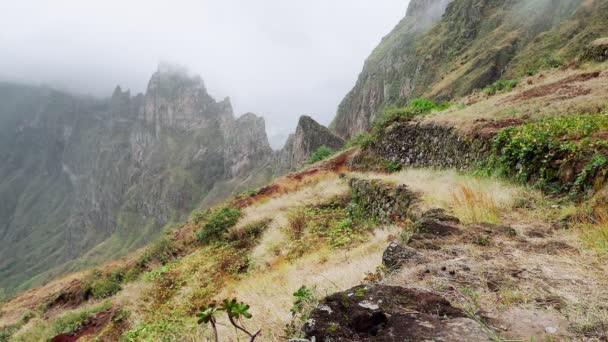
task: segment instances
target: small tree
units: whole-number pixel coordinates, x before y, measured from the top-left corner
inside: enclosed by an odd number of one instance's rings
[[[219,342],[219,339],[217,329],[217,318],[216,316],[218,312],[226,312],[229,321],[232,326],[248,335],[250,338],[250,342],[253,342],[261,332],[261,329],[254,333],[252,333],[245,328],[242,323],[242,318],[250,319],[252,316],[249,312],[250,306],[242,302],[239,302],[235,299],[230,300],[226,299],[219,305],[215,302],[204,306],[201,311],[197,315],[199,324],[211,324],[215,342]]]

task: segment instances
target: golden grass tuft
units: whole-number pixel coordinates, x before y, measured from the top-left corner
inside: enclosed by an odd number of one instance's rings
[[[494,223],[499,223],[500,219],[499,215],[499,211],[494,197],[490,194],[477,187],[465,183],[463,184],[458,184],[455,189],[451,190],[451,199],[452,209],[455,215],[461,219],[464,223],[479,223],[483,222]]]

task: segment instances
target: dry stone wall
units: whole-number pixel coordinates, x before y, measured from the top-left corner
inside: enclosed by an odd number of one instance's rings
[[[425,167],[455,168],[461,170],[468,169],[475,163],[488,157],[491,152],[492,146],[491,139],[481,137],[473,138],[466,136],[452,128],[434,124],[412,123],[398,123],[387,128],[373,148],[374,152],[383,158],[404,166]]]
[[[402,185],[395,186],[386,183],[380,180],[370,180],[354,178],[350,180],[350,185],[352,192],[352,200],[357,206],[360,211],[385,224],[392,223],[407,218],[410,209],[417,199],[417,195],[406,186]]]

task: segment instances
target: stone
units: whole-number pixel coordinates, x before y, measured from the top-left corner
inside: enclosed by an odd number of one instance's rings
[[[382,262],[385,267],[390,270],[395,270],[401,268],[405,263],[414,258],[417,257],[418,254],[415,249],[403,245],[396,242],[392,242],[383,253]]]
[[[432,209],[422,214],[420,219],[415,222],[414,227],[416,234],[433,237],[444,237],[460,233],[459,224],[460,222],[458,218],[448,215],[441,209]]]
[[[352,201],[360,212],[385,224],[395,223],[407,219],[409,210],[417,201],[418,195],[412,191],[405,185],[393,185],[385,183],[379,180],[369,180],[352,178],[349,182],[352,194]]]
[[[358,286],[346,291],[334,294],[323,299],[320,304],[332,308],[332,312],[316,309],[310,314],[310,318],[303,327],[303,331],[307,338],[315,338],[319,341],[419,341],[427,340],[448,341],[487,341],[489,336],[480,324],[468,318],[462,310],[454,307],[443,297],[428,291],[393,286],[378,285],[374,286]]]
[[[590,44],[586,47],[581,57],[584,60],[589,60],[597,62],[603,62],[608,60],[608,37],[603,37],[605,38],[600,38],[595,40]]]

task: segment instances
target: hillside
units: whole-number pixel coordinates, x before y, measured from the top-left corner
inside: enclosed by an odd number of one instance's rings
[[[562,0],[558,1],[542,0],[515,0],[511,1],[469,0],[448,1],[440,0],[412,0],[406,17],[382,41],[367,60],[356,84],[340,105],[332,127],[342,137],[349,138],[370,128],[374,120],[380,116],[383,108],[393,105],[402,106],[416,98],[425,98],[440,102],[467,95],[473,91],[499,80],[514,80],[537,73],[541,70],[567,65],[579,57],[584,47],[596,39],[607,36],[608,4],[604,1]]]
[[[209,200],[207,193],[171,223],[149,244],[108,263],[74,273],[10,297],[0,306],[0,341],[343,341],[603,341],[607,339],[608,309],[608,57],[605,1],[560,1],[412,0],[405,18],[370,56],[355,88],[342,103],[332,129],[347,141],[305,116],[282,150],[268,153],[260,120],[249,114],[237,119],[220,110],[225,125],[214,126],[214,134],[232,132],[224,138],[232,177],[214,183],[216,188],[228,189],[225,200]],[[144,115],[145,120],[165,122],[148,126],[155,137],[159,127],[190,127],[188,100],[175,101],[180,110],[168,110],[156,96],[146,105],[159,104],[162,115]],[[258,174],[260,187],[236,194],[233,185]],[[202,84],[189,77],[187,91],[202,91]],[[192,147],[189,141],[172,152],[171,157]],[[227,108],[225,103],[212,101],[203,108]],[[245,157],[238,153],[240,144],[247,144]],[[181,160],[187,163],[197,156],[186,154]],[[137,113],[156,113],[145,108]]]

